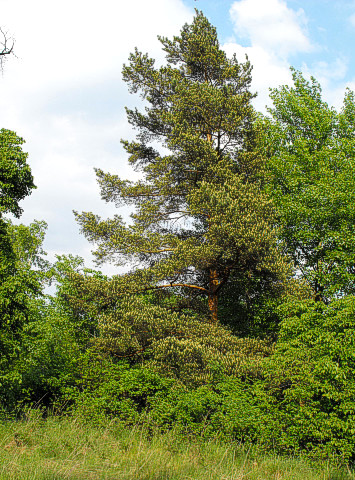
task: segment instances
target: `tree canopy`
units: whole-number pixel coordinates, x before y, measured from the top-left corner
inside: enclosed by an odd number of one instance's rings
[[[22,150],[21,145],[25,142],[22,138],[17,136],[14,132],[5,129],[1,129],[0,134],[0,215],[7,213],[11,213],[16,217],[20,217],[22,210],[18,203],[31,193],[32,189],[36,188],[33,182],[31,170],[27,162],[27,154]]]
[[[133,94],[139,92],[147,105],[145,113],[127,109],[128,122],[138,130],[137,141],[123,141],[130,163],[141,175],[142,179],[136,182],[125,180],[116,175],[97,170],[102,198],[119,206],[126,205],[136,207],[127,225],[120,216],[105,220],[89,212],[76,215],[84,234],[98,246],[95,254],[99,263],[108,260],[120,264],[132,263],[135,267],[130,274],[112,279],[112,291],[125,294],[154,289],[168,289],[189,301],[207,297],[211,319],[215,324],[218,319],[218,299],[233,272],[249,276],[266,276],[277,282],[287,274],[288,266],[278,250],[276,233],[273,227],[273,205],[260,188],[263,160],[255,149],[254,111],[251,102],[254,95],[250,92],[251,68],[249,61],[240,64],[234,55],[230,60],[220,47],[215,29],[201,12],[197,12],[191,25],[184,25],[180,35],[171,40],[159,37],[168,64],[156,69],[154,60],[136,50],[123,69],[123,77]]]
[[[284,240],[287,252],[292,257],[298,272],[308,283],[312,290],[315,299],[327,302],[335,297],[354,293],[355,239],[355,162],[354,113],[355,109],[354,94],[347,90],[342,110],[339,114],[323,100],[320,84],[313,78],[309,81],[304,78],[300,72],[293,71],[294,86],[285,86],[272,90],[271,95],[273,106],[269,111],[272,117],[264,119],[264,155],[269,158],[268,163],[271,175],[270,192],[277,207],[281,238]]]
[[[28,315],[29,297],[39,292],[39,284],[29,267],[29,258],[21,257],[23,255],[34,255],[41,242],[31,245],[37,235],[29,229],[24,232],[20,227],[14,227],[9,220],[3,216],[10,213],[18,217],[22,212],[19,202],[35,188],[30,168],[27,162],[27,154],[23,152],[21,146],[24,141],[13,132],[2,128],[0,132],[0,332],[1,336],[0,345],[0,351],[3,361],[7,362],[7,354],[13,352],[21,329]],[[41,226],[37,234],[41,235]]]

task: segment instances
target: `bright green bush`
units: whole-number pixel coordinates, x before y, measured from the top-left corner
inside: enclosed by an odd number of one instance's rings
[[[76,414],[95,422],[111,418],[131,424],[136,424],[143,420],[150,409],[152,400],[157,393],[165,397],[171,389],[179,387],[174,380],[168,379],[144,366],[137,365],[132,368],[125,360],[115,364],[109,359],[97,356],[87,357],[86,361],[80,365],[81,374],[78,380],[76,391],[71,390],[72,399],[75,399],[74,409]]]
[[[333,301],[328,305],[314,301],[298,302],[284,305],[282,310],[283,320],[275,353],[265,363],[264,401],[264,408],[268,403],[271,422],[275,425],[273,440],[279,450],[296,452],[303,451],[319,456],[337,456],[347,461],[355,459],[355,297],[350,296]]]
[[[214,376],[207,384],[192,389],[175,379],[166,377],[144,365],[130,366],[125,360],[115,364],[107,358],[87,358],[88,362],[82,365],[81,386],[78,381],[76,392],[70,391],[74,401],[73,412],[91,422],[105,422],[107,418],[128,424],[142,424],[165,430],[173,429],[188,435],[196,435],[207,438],[216,437],[257,443],[259,433],[265,423],[265,416],[253,396],[251,384],[235,378],[224,376],[222,366],[211,365]]]
[[[34,221],[30,226],[20,225],[14,225],[8,220],[3,220],[0,214],[0,409],[4,408],[9,409],[17,402],[17,392],[21,385],[22,379],[17,367],[20,362],[26,331],[30,324],[35,324],[42,316],[43,292],[46,281],[46,274],[49,264],[43,257],[45,253],[42,248],[46,227],[45,222]]]
[[[37,304],[37,318],[25,326],[17,359],[13,363],[11,369],[1,377],[0,399],[7,411],[15,410],[19,412],[26,405],[32,405],[49,406],[61,398],[68,387],[76,385],[78,359],[82,355],[75,339],[72,326],[66,317],[62,317],[53,309],[43,303],[42,317],[38,315],[41,306]]]
[[[83,268],[83,260],[78,257],[68,256],[58,256],[56,264],[50,265],[43,257],[42,245],[46,226],[43,222],[35,222],[27,227],[23,225],[15,226],[9,225],[8,230],[19,267],[17,274],[17,300],[21,294],[25,301],[25,307],[21,311],[23,320],[18,329],[16,343],[14,332],[11,338],[2,328],[1,347],[6,339],[14,352],[9,359],[10,355],[0,357],[0,404],[7,414],[11,411],[20,412],[22,407],[40,403],[41,407],[48,407],[63,403],[70,405],[73,400],[71,394],[81,387],[81,366],[91,357],[90,340],[95,336],[97,325],[95,317],[83,315],[81,311],[75,311],[69,308],[65,301],[66,291],[70,289],[69,274]],[[26,286],[31,285],[30,280],[37,283],[41,290],[31,297],[26,291],[21,291],[21,282]],[[47,280],[57,283],[57,291],[54,296],[44,295],[43,290]],[[17,317],[13,313],[11,319],[13,324]]]
[[[160,392],[155,395],[150,404],[150,420],[166,428],[173,428],[181,431],[186,434],[192,434],[207,438],[220,438],[257,443],[259,434],[265,419],[261,410],[254,400],[250,384],[232,377],[221,377],[195,389],[171,389],[166,396]]]

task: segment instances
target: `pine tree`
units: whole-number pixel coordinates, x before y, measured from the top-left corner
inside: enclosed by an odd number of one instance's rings
[[[283,278],[289,268],[278,251],[275,232],[272,227],[273,209],[271,202],[260,189],[263,162],[254,149],[256,133],[253,126],[255,115],[251,102],[254,95],[250,92],[251,68],[249,61],[240,64],[234,56],[230,60],[219,46],[216,30],[202,13],[196,10],[196,15],[191,25],[185,24],[180,35],[171,39],[158,37],[166,54],[167,65],[156,69],[154,60],[136,50],[123,69],[123,78],[128,83],[131,93],[139,92],[147,105],[145,113],[127,109],[128,122],[139,131],[136,142],[122,141],[131,165],[142,174],[142,179],[135,182],[123,180],[118,176],[96,170],[103,199],[118,206],[131,205],[135,207],[131,223],[126,224],[120,216],[105,220],[91,213],[76,214],[84,234],[99,247],[94,252],[99,263],[109,259],[119,265],[130,262],[135,266],[129,274],[112,278],[111,291],[118,295],[145,291],[151,289],[161,290],[166,289],[187,299],[206,297],[212,323],[218,322],[218,299],[233,272],[249,276],[266,275],[276,282]],[[164,155],[158,152],[159,143],[163,147]]]

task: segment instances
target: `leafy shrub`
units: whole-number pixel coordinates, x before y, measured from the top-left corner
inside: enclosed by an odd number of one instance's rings
[[[270,420],[274,425],[274,442],[281,451],[304,451],[317,456],[338,456],[347,461],[355,459],[355,297],[349,296],[324,305],[320,302],[307,301],[285,304],[282,310],[283,320],[275,353],[265,361],[264,407],[268,404],[271,413]]]
[[[75,414],[83,417],[91,422],[105,422],[107,418],[128,424],[142,424],[165,430],[173,429],[188,435],[196,435],[209,438],[215,437],[257,442],[259,433],[265,423],[265,416],[257,404],[252,392],[252,384],[232,377],[225,376],[222,372],[223,368],[216,364],[210,366],[215,376],[206,384],[192,389],[175,379],[166,377],[144,365],[130,366],[125,360],[115,364],[108,358],[97,358],[96,363],[92,361],[83,368],[82,385],[71,397],[76,399],[73,408]]]
[[[151,401],[150,420],[156,424],[168,428],[173,428],[181,431],[186,434],[191,434],[209,438],[220,438],[252,442],[258,442],[259,433],[265,423],[265,416],[257,404],[253,395],[251,385],[236,378],[223,376],[193,390],[189,389],[171,389],[165,397],[159,392]]]
[[[35,404],[40,402],[41,406],[48,406],[61,397],[68,385],[75,385],[78,360],[81,354],[73,333],[72,325],[66,317],[60,315],[48,305],[43,304],[43,317],[39,315],[40,306],[38,305],[37,317],[24,328],[21,348],[18,353],[18,358],[13,362],[12,369],[2,376],[0,391],[2,403],[6,405],[8,410],[17,409],[26,404]]]
[[[159,393],[164,397],[176,384],[174,380],[166,378],[144,366],[138,365],[131,367],[125,360],[115,364],[108,358],[101,357],[91,358],[87,357],[88,362],[83,367],[80,388],[71,394],[75,397],[75,404],[74,408],[76,413],[91,421],[99,421],[109,418],[113,418],[126,423],[138,423],[149,412],[151,400]]]

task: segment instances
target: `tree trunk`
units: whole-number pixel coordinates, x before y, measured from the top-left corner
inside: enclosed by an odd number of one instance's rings
[[[208,306],[210,311],[211,317],[211,321],[214,325],[218,323],[218,296],[217,289],[219,285],[218,274],[216,270],[211,269],[210,272],[209,289],[208,302]]]
[[[211,316],[211,323],[216,324],[218,323],[218,298],[217,289],[219,285],[218,274],[216,270],[211,269],[209,273],[209,284],[208,305]],[[212,133],[208,131],[207,136],[207,141],[212,144]],[[205,76],[206,78],[206,73]],[[206,80],[207,82],[207,77]]]

